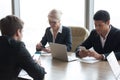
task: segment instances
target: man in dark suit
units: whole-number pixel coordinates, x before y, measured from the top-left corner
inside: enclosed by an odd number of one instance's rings
[[[61,11],[54,9],[53,10],[52,9],[48,15],[48,18],[50,26],[50,27],[47,28],[45,33],[42,39],[36,46],[37,51],[43,50],[43,51],[47,52],[51,52],[50,48],[45,48],[45,45],[50,42],[56,43],[63,44],[67,46],[67,51],[70,51],[71,50],[72,42],[72,37],[70,28],[66,27],[61,25],[60,21],[61,15]]]
[[[111,25],[110,24],[110,16],[108,12],[104,10],[100,10],[96,12],[94,16],[94,19],[95,29],[91,31],[91,32],[88,38],[81,44],[77,47],[76,52],[76,56],[80,57],[81,58],[88,56],[90,56],[94,57],[99,60],[106,60],[107,55],[111,52],[114,51],[116,56],[119,61],[120,57],[120,30],[116,28]],[[80,45],[81,46],[83,46],[87,49],[81,49]],[[92,48],[95,50],[90,50],[90,48]]]
[[[45,73],[45,72],[44,68],[37,64],[33,59],[28,51],[25,47],[25,44],[21,41],[22,37],[23,22],[17,17],[15,16],[10,15],[0,20],[0,28],[2,36],[0,36],[0,80],[16,80],[21,69],[23,69],[35,80],[43,80]]]

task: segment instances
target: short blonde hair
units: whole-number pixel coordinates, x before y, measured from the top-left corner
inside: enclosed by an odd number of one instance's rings
[[[61,19],[62,12],[61,11],[56,9],[52,9],[49,13],[48,15],[48,19],[51,21],[60,21]]]

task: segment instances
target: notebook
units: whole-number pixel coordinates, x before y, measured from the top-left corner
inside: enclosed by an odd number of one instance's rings
[[[116,80],[120,80],[120,66],[115,56],[114,52],[111,52],[107,57],[108,62],[111,68],[114,75],[116,79]]]
[[[50,44],[51,52],[53,59],[58,59],[64,61],[68,61],[66,62],[70,61],[74,61],[78,59],[75,55],[75,53],[73,52],[67,52],[67,48],[66,45],[55,43],[50,43],[49,46]]]

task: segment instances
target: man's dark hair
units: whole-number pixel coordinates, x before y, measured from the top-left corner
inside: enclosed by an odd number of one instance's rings
[[[1,33],[2,35],[6,35],[11,37],[15,34],[18,29],[22,30],[23,26],[23,24],[24,24],[22,20],[21,21],[18,17],[11,15],[10,15],[6,16],[6,17],[1,19],[0,22],[0,27]]]
[[[106,21],[110,20],[110,16],[108,12],[104,10],[100,10],[96,12],[93,18],[95,20],[102,20],[104,22],[108,22]]]

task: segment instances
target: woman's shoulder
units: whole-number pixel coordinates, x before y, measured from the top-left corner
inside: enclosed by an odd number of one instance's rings
[[[70,30],[70,27],[66,26],[61,26],[64,28],[62,29],[69,30]]]
[[[48,31],[52,28],[50,27],[48,27],[47,26],[46,31]]]

